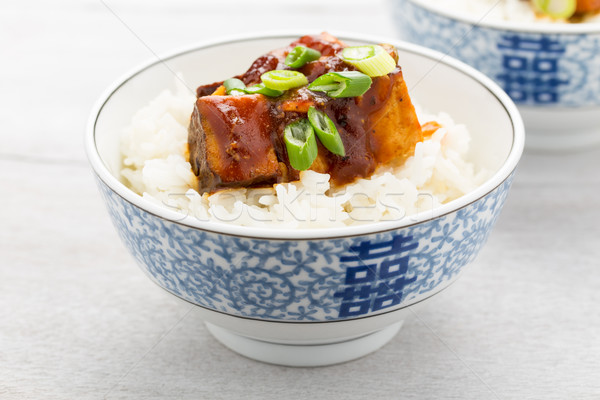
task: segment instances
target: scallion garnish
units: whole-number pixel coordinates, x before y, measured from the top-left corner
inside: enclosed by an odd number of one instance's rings
[[[308,119],[321,143],[331,152],[341,156],[345,156],[345,151],[343,143],[338,131],[333,121],[329,118],[327,114],[317,109],[313,106],[311,106],[308,111]]]
[[[319,51],[303,46],[297,46],[290,51],[285,60],[285,64],[292,68],[299,68],[312,61],[317,60],[321,57],[321,53]]]
[[[393,57],[389,55],[387,51],[382,46],[376,45],[366,45],[364,46],[359,46],[347,47],[342,50],[340,57],[347,63],[352,65],[362,72],[371,77],[374,77],[386,75],[391,72],[396,68],[396,62]]]
[[[223,84],[225,88],[228,95],[244,95],[246,87],[244,83],[239,79],[235,78],[231,78],[224,81]]]
[[[358,71],[343,71],[339,72],[332,72],[322,75],[311,83],[308,87],[309,90],[326,92],[328,96],[335,98],[348,97],[354,97],[362,95],[370,88],[372,81],[370,77]]]
[[[309,168],[317,157],[318,149],[314,131],[308,119],[301,119],[287,125],[284,130],[284,140],[286,147],[290,164],[294,169],[302,171]]]
[[[308,81],[305,75],[297,71],[285,70],[272,70],[261,75],[261,80],[267,88],[277,90],[286,90],[297,87],[303,86],[308,84]]]
[[[248,87],[244,89],[245,93],[252,94],[262,94],[269,97],[276,97],[281,96],[284,92],[285,91],[271,89],[266,87],[263,83],[259,83],[259,84],[252,86]]]
[[[553,18],[567,18],[571,17],[575,13],[577,5],[577,0],[533,0],[534,5],[536,9],[540,12],[549,16]]]

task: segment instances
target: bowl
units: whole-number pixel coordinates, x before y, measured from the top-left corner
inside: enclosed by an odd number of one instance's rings
[[[479,70],[496,81],[508,93],[518,106],[526,127],[528,148],[555,151],[582,149],[600,143],[600,23],[544,23],[497,21],[486,15],[476,16],[457,11],[450,11],[431,5],[431,1],[417,0],[402,0],[391,2],[395,24],[403,39],[434,49],[461,60]]]
[[[415,45],[383,38],[338,34],[340,38],[350,44],[391,42],[396,45],[413,100],[432,112],[445,111],[472,130],[471,160],[491,171],[490,179],[467,195],[436,208],[403,219],[341,228],[307,229],[274,229],[237,226],[217,221],[202,221],[148,201],[126,187],[119,179],[120,162],[119,137],[122,128],[129,123],[133,113],[166,88],[174,88],[174,72],[178,72],[189,87],[226,78],[244,70],[258,55],[290,43],[307,32],[297,33],[280,32],[227,38],[194,46],[151,61],[117,81],[101,98],[92,112],[85,138],[86,151],[111,218],[123,242],[141,268],[157,285],[181,299],[196,305],[210,332],[226,346],[245,356],[270,363],[297,366],[329,365],[360,357],[381,347],[395,335],[411,306],[424,301],[450,285],[474,258],[484,244],[499,214],[511,184],[513,173],[523,150],[524,129],[516,106],[500,88],[485,76],[465,64],[449,58],[439,61],[441,54]],[[205,61],[228,59],[225,65]]]

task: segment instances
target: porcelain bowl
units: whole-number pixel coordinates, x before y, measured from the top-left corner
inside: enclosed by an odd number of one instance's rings
[[[397,46],[403,71],[413,100],[432,112],[446,111],[469,128],[472,134],[470,160],[492,171],[491,177],[473,192],[442,206],[404,219],[352,227],[296,230],[241,227],[221,222],[201,221],[148,201],[127,188],[119,179],[120,163],[119,136],[134,112],[163,90],[174,86],[174,72],[180,73],[189,88],[233,76],[246,68],[258,55],[290,43],[305,33],[279,33],[230,38],[198,45],[154,60],[122,78],[103,95],[92,113],[86,136],[86,151],[111,218],[122,240],[141,268],[157,285],[181,299],[196,305],[211,332],[225,345],[246,356],[271,363],[300,366],[332,364],[356,358],[375,350],[391,339],[398,330],[409,307],[425,300],[447,287],[475,257],[485,242],[506,198],[524,144],[524,129],[516,106],[497,85],[477,71],[449,57],[440,62],[440,53],[413,45],[384,38],[337,35],[350,44],[391,42]],[[225,66],[205,60],[227,60]]]
[[[525,123],[528,147],[546,150],[563,150],[580,149],[600,143],[600,23],[547,23],[496,21],[488,15],[467,15],[463,12],[446,10],[423,0],[400,0],[389,3],[393,9],[394,22],[403,39],[434,49],[461,60],[474,67],[493,79],[508,93],[518,106]]]

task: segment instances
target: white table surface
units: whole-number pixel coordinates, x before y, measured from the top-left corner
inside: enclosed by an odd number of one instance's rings
[[[0,399],[400,399],[600,399],[600,148],[560,155],[525,152],[502,216],[480,256],[454,285],[415,310],[397,336],[381,350],[356,361],[326,368],[287,368],[259,363],[234,354],[211,337],[192,306],[180,303],[149,281],[122,246],[101,201],[83,152],[82,139],[90,107],[106,86],[134,66],[172,48],[227,34],[286,28],[353,31],[388,36],[396,36],[385,1],[231,1],[143,1],[89,0],[23,1],[3,0],[0,4],[0,370]]]

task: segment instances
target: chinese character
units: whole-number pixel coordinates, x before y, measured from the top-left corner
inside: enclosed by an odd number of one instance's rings
[[[559,42],[546,37],[542,37],[539,39],[529,39],[521,37],[517,35],[507,35],[502,37],[503,42],[498,43],[498,49],[505,49],[518,50],[530,52],[541,52],[561,54],[565,52],[565,47],[560,44]]]
[[[406,238],[401,235],[397,235],[390,241],[379,243],[371,243],[371,241],[366,241],[362,242],[357,246],[352,246],[348,249],[355,254],[352,255],[339,257],[341,262],[358,261],[366,260],[376,258],[381,258],[414,249],[418,245],[414,243],[405,244],[412,239],[412,236]]]
[[[545,37],[538,39],[529,39],[514,35],[502,36],[502,41],[498,43],[497,48],[505,50],[502,60],[503,72],[496,75],[496,79],[500,82],[504,89],[512,98],[517,103],[529,102],[546,104],[559,102],[559,87],[570,82],[559,77],[559,61],[556,57],[565,52],[565,47],[558,42]]]
[[[396,235],[389,241],[374,244],[370,241],[365,241],[356,246],[351,246],[348,250],[354,254],[340,256],[340,262],[350,262],[357,265],[347,266],[343,290],[336,292],[334,296],[342,299],[339,313],[340,317],[356,316],[394,306],[400,303],[405,286],[415,281],[416,277],[407,278],[410,256],[401,254],[417,248],[418,243],[412,241],[412,236],[405,237],[401,235]],[[381,262],[365,264],[363,260],[374,260],[381,258]]]

